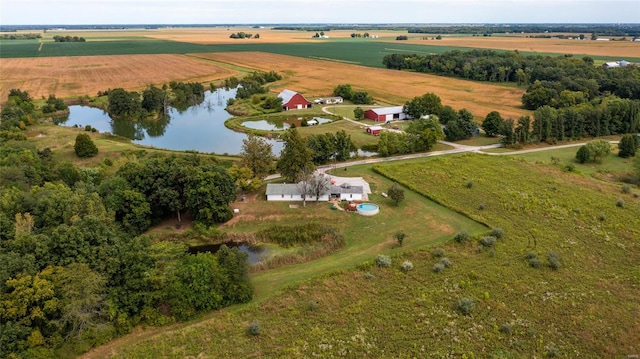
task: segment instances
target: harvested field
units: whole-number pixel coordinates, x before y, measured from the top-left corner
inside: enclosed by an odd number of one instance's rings
[[[174,29],[161,29],[150,32],[144,34],[145,36],[164,40],[168,40],[201,44],[242,44],[265,43],[286,43],[315,42],[326,41],[326,39],[314,39],[310,38],[317,32],[313,31],[277,30],[266,28],[259,29],[247,27],[243,28],[241,27],[217,28],[196,28]],[[394,37],[400,34],[405,34],[407,31],[349,30],[332,30],[325,33],[331,40],[336,39],[350,39],[352,33],[363,33],[367,32],[380,37]],[[229,38],[230,34],[239,32],[261,35],[259,39],[233,39]]]
[[[489,37],[451,37],[443,36],[441,40],[423,40],[414,38],[410,38],[406,43],[417,44],[422,44],[430,46],[439,46],[458,47],[481,48],[501,50],[518,50],[524,52],[557,53],[566,54],[617,57],[621,59],[640,58],[640,43],[628,41],[602,41],[534,38],[518,37],[514,36],[510,37],[499,37],[495,36]]]
[[[64,98],[86,95],[95,96],[97,92],[111,88],[122,87],[131,90],[140,89],[150,84],[162,84],[174,80],[204,82],[234,76],[238,72],[208,62],[181,55],[166,55],[133,55],[27,58],[1,59],[0,66],[1,77],[0,82],[0,98],[5,99],[10,89],[17,88],[28,91],[32,97],[37,98],[51,94]]]
[[[355,90],[365,90],[377,100],[399,105],[416,96],[432,91],[441,97],[443,104],[449,105],[456,109],[467,108],[477,117],[484,116],[492,111],[498,111],[505,117],[518,117],[530,113],[520,107],[523,90],[519,88],[480,83],[425,74],[373,68],[328,61],[300,58],[267,53],[238,52],[234,53],[213,53],[192,55],[212,60],[265,71],[274,70],[284,75],[284,79],[271,88],[272,93],[287,88],[300,92],[309,98],[329,95],[337,84],[350,83]]]

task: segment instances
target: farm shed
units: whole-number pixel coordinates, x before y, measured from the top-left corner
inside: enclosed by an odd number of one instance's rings
[[[366,132],[374,136],[378,136],[383,129],[381,126],[369,126],[366,128]]]
[[[341,97],[324,97],[326,98],[321,98],[314,100],[315,103],[320,104],[338,104],[343,103],[343,98]]]
[[[394,120],[403,120],[408,118],[406,114],[403,111],[403,106],[394,106],[392,107],[385,107],[379,108],[369,109],[364,112],[364,116],[365,118],[379,122],[388,122]]]
[[[283,107],[284,110],[303,109],[312,107],[312,103],[306,99],[303,95],[291,90],[285,89],[276,96],[282,99]]]

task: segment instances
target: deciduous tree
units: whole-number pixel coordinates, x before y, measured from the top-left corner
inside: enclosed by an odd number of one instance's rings
[[[400,202],[404,199],[404,189],[403,189],[399,186],[397,182],[394,182],[390,188],[389,187],[388,192],[389,198],[391,198],[395,206],[398,206]]]
[[[74,145],[74,149],[77,156],[81,158],[93,157],[98,154],[98,148],[94,143],[89,135],[84,133],[76,135],[76,140]]]
[[[252,171],[254,176],[261,179],[265,178],[272,170],[274,158],[272,152],[272,145],[260,137],[254,135],[250,135],[245,139],[243,140],[243,144],[240,155],[241,155],[241,167],[248,167]]]
[[[293,128],[286,131],[282,136],[282,138],[285,142],[284,147],[280,155],[280,158],[277,163],[277,168],[285,179],[290,182],[296,181],[299,177],[301,172],[306,168],[314,170],[315,166],[312,160],[312,151],[307,147],[305,139],[301,137],[296,129]]]

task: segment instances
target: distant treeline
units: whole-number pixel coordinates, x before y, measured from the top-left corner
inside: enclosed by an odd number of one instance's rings
[[[528,86],[527,92],[523,97],[523,104],[525,108],[533,110],[545,105],[557,108],[566,107],[590,101],[598,97],[613,94],[621,98],[640,99],[640,67],[630,66],[615,68],[596,67],[590,57],[576,58],[569,55],[555,57],[535,55],[525,56],[516,51],[503,52],[490,50],[476,50],[466,51],[454,50],[438,55],[426,55],[388,54],[383,59],[383,64],[390,69],[410,69],[415,71],[479,81],[504,82],[513,82],[523,86]]]
[[[14,34],[3,34],[1,38],[1,39],[6,40],[21,40],[38,39],[42,38],[41,34],[25,33],[19,33]]]
[[[490,25],[450,26],[436,26],[412,27],[408,29],[408,33],[469,34],[511,33],[594,33],[604,36],[640,36],[640,24],[582,24],[568,25],[556,24],[552,25],[538,24],[512,24],[510,25]]]
[[[76,36],[70,37],[72,36],[65,36],[55,35],[53,38],[55,42],[85,42],[86,40],[85,38]]]

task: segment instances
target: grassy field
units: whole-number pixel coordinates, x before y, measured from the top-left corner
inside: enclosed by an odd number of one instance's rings
[[[614,151],[599,163],[588,163],[580,164],[575,159],[576,153],[579,147],[575,147],[556,149],[546,151],[534,152],[513,155],[513,157],[522,159],[531,162],[550,164],[555,164],[562,167],[572,164],[575,168],[575,172],[589,175],[600,174],[605,176],[609,176],[613,174],[620,174],[627,173],[632,171],[634,158],[622,158],[617,155],[617,147],[613,144]]]
[[[619,187],[561,171],[554,167],[515,159],[474,155],[460,155],[380,165],[378,169],[421,193],[475,219],[504,229],[506,236],[492,248],[482,247],[475,241],[464,244],[442,243],[451,235],[438,238],[440,218],[424,207],[427,202],[411,190],[400,208],[389,207],[379,196],[372,199],[383,207],[379,216],[344,223],[340,213],[328,211],[325,206],[310,206],[300,211],[281,207],[269,211],[271,217],[255,217],[230,227],[236,230],[273,221],[299,220],[306,210],[312,217],[347,227],[350,247],[359,249],[342,258],[352,264],[337,261],[339,253],[312,263],[254,275],[259,301],[210,314],[191,323],[127,336],[87,354],[86,358],[199,357],[238,357],[289,358],[346,356],[351,357],[570,357],[607,358],[626,357],[639,352],[640,322],[640,272],[636,264],[640,261],[640,199],[620,192]],[[439,259],[432,255],[432,249],[414,249],[401,255],[388,236],[401,225],[409,226],[404,248],[437,242],[453,265],[437,275],[432,269]],[[379,191],[391,182],[374,174],[368,166],[348,170],[368,178]],[[396,253],[392,268],[376,268],[370,262],[377,253]],[[456,310],[457,300],[471,297],[476,309],[467,316]],[[552,251],[560,258],[561,268],[552,271],[546,257]],[[527,253],[536,253],[542,264],[537,268],[530,266]],[[260,335],[252,336],[246,333],[250,322],[259,324]],[[401,262],[410,260],[415,268],[407,272],[400,269]],[[625,207],[616,207],[616,198],[624,198]],[[348,269],[365,260],[356,270]]]

